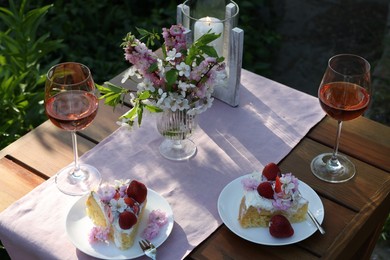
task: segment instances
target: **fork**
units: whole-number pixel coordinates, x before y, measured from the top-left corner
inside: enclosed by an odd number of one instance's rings
[[[318,221],[310,210],[309,208],[307,213],[312,220],[316,226],[318,230],[319,230],[322,235],[326,234],[325,233],[325,231]]]
[[[325,231],[319,222],[310,210],[309,208],[307,213],[321,234],[324,235],[325,233]],[[298,189],[298,191],[299,194],[302,198],[302,195]]]
[[[142,250],[144,251],[145,255],[152,259],[156,260],[157,256],[157,249],[155,247],[149,240],[146,239],[144,240],[139,241],[139,244]]]

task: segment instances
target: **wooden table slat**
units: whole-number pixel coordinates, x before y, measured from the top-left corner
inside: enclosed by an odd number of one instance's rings
[[[105,105],[103,101],[100,101],[98,114],[90,126],[80,132],[83,132],[81,133],[96,141],[100,142],[109,135],[113,133],[120,126],[116,123],[119,117],[129,110],[129,108],[125,106],[119,105],[115,108]]]
[[[364,205],[371,202],[370,200],[374,198],[379,187],[383,187],[385,191],[390,192],[390,186],[386,187],[386,183],[390,180],[390,174],[361,161],[353,158],[351,158],[356,167],[357,172],[354,178],[347,182],[335,184],[324,182],[313,175],[310,169],[310,165],[311,159],[321,150],[325,151],[330,148],[323,146],[308,138],[305,138],[295,147],[294,152],[288,156],[282,161],[281,166],[282,172],[286,172],[290,169],[294,169],[293,174],[306,183],[310,183],[310,186],[319,194],[335,201],[358,212]]]
[[[50,121],[46,121],[31,132],[33,133],[25,135],[17,141],[0,151],[0,157],[9,156],[31,167],[49,177],[54,175],[57,171],[73,161],[73,152],[71,134],[54,126]],[[113,108],[103,104],[103,101],[101,101],[98,114],[93,122],[89,127],[82,131],[82,134],[88,136],[89,140],[79,135],[77,138],[79,156],[89,150],[97,144],[93,141],[90,141],[89,139],[99,142],[101,141],[119,127],[116,123],[116,119],[125,112],[129,108],[118,106],[114,112]],[[36,156],[38,153],[40,156]]]
[[[339,150],[341,152],[353,157],[363,160],[389,172],[390,172],[390,127],[378,123],[370,120],[364,117],[360,117],[353,120],[344,122],[342,127]],[[325,144],[333,149],[336,135],[337,125],[337,121],[328,117],[327,117],[307,134],[309,137],[318,142]]]
[[[38,176],[10,160],[6,158],[0,158],[0,196],[1,200],[0,207],[0,212],[35,188],[37,186],[46,180]]]
[[[73,161],[73,152],[71,134],[56,127],[49,121],[47,121],[35,129],[33,133],[22,137],[20,141],[14,143],[2,150],[1,157],[8,156],[16,159],[24,164],[28,165],[32,168],[49,177],[53,176],[57,171]],[[95,143],[83,138],[78,137],[78,150],[80,155],[94,147]]]
[[[242,238],[232,233],[227,227],[223,225],[207,239],[207,243],[202,243],[189,255],[188,259],[291,259],[291,256],[299,256],[300,259],[314,259],[318,256],[312,254],[310,251],[303,250],[299,247],[294,245],[289,245],[276,248],[280,248],[280,250],[275,250],[275,247],[256,244],[242,239]],[[239,245],[239,250],[236,246]]]

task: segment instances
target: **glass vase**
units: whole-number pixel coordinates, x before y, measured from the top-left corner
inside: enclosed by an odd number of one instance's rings
[[[160,145],[159,150],[162,156],[170,160],[179,161],[188,159],[195,155],[197,149],[195,143],[188,139],[196,129],[198,124],[197,115],[189,115],[186,110],[181,111],[177,110],[173,112],[172,110],[168,109],[161,112],[157,120],[157,128],[159,132],[165,139]]]

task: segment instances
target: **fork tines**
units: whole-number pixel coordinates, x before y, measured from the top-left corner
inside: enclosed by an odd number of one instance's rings
[[[151,248],[154,248],[154,245],[148,240],[147,239],[139,241],[139,244],[142,250],[144,251]]]

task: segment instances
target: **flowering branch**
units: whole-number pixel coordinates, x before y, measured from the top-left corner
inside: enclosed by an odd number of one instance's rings
[[[104,86],[97,86],[102,93],[101,99],[105,99],[105,104],[115,106],[123,101],[125,95],[130,93],[133,108],[121,117],[122,123],[132,126],[137,117],[140,126],[144,109],[153,112],[160,112],[166,109],[185,111],[190,114],[201,113],[211,106],[213,100],[212,96],[214,85],[219,84],[226,79],[224,57],[219,57],[215,49],[209,44],[221,35],[209,31],[187,48],[185,37],[185,28],[180,25],[174,25],[168,29],[163,27],[163,34],[164,42],[162,46],[163,58],[160,58],[131,33],[127,34],[121,46],[124,50],[125,59],[133,65],[124,75],[122,83],[134,77],[142,80],[137,86],[136,95],[127,90],[109,83]],[[146,38],[149,45],[159,38],[156,33],[137,28],[142,40]]]

